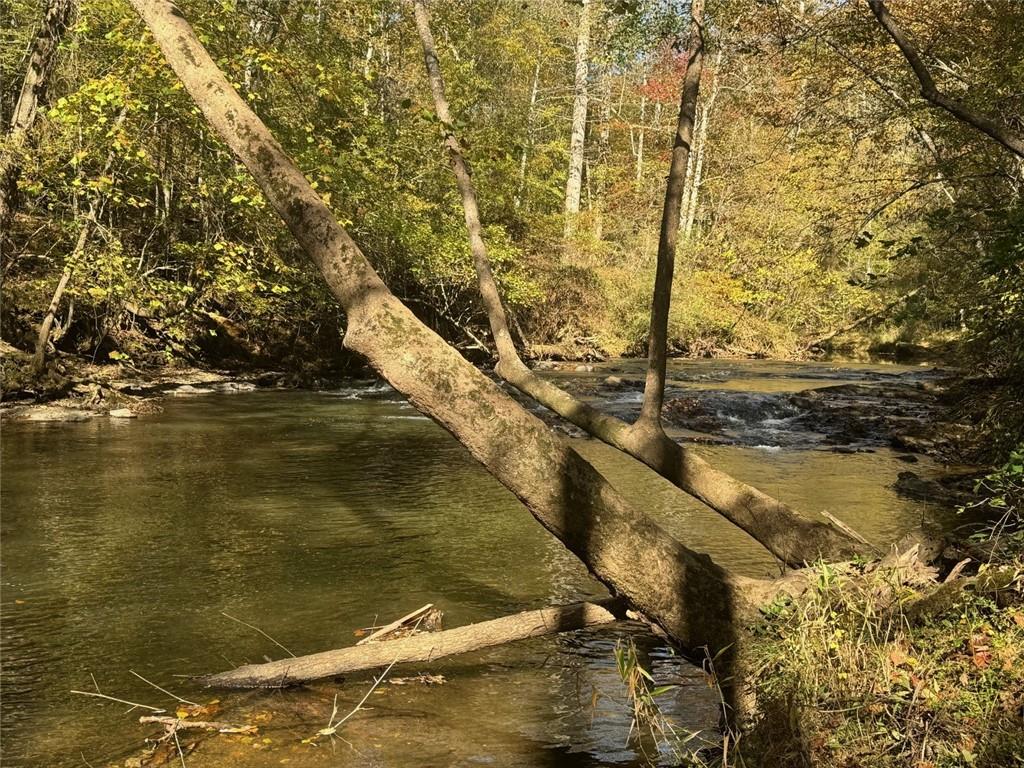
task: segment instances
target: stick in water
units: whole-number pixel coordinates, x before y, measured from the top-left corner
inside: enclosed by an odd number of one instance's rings
[[[247,627],[259,633],[286,652],[292,657],[295,658],[295,654],[267,633],[255,626],[222,611],[220,614]]]
[[[155,713],[164,713],[166,710],[139,703],[126,700],[110,696],[97,692],[88,692],[76,690],[70,690],[71,694],[95,697],[104,699],[119,703],[130,705],[133,707],[142,708]]]
[[[132,670],[129,670],[129,672],[144,682],[156,689],[170,696],[180,702],[196,707],[200,707],[201,705],[197,703],[184,699],[169,691],[160,687]]]

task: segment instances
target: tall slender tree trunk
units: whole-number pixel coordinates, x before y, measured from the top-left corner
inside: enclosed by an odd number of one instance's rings
[[[596,163],[594,203],[594,238],[599,242],[603,239],[605,199],[607,186],[606,181],[610,134],[611,106],[611,73],[606,69],[601,80],[600,95],[601,99],[600,110],[601,119],[598,135]]]
[[[42,22],[33,43],[19,97],[14,107],[4,148],[0,156],[0,248],[7,237],[17,198],[17,183],[21,173],[21,163],[19,158],[38,113],[39,105],[45,102],[59,44],[73,17],[75,6],[74,0],[49,0]]]
[[[684,491],[701,500],[741,527],[785,562],[796,565],[815,560],[820,556],[839,559],[861,549],[860,545],[841,532],[820,521],[809,520],[775,499],[720,472],[666,436],[662,430],[638,430],[618,419],[605,414],[538,376],[525,366],[512,343],[499,291],[494,281],[480,223],[475,191],[456,136],[445,94],[443,81],[426,10],[420,0],[415,0],[414,8],[436,111],[444,131],[445,143],[463,202],[469,240],[481,294],[498,352],[497,374],[521,391],[596,437],[639,459]],[[678,198],[674,222],[678,223]]]
[[[484,240],[476,195],[469,169],[465,161],[458,138],[454,132],[454,123],[448,105],[435,44],[429,22],[429,17],[422,0],[414,0],[413,5],[416,24],[424,52],[424,58],[435,106],[435,111],[443,131],[445,144],[461,197],[471,253],[478,278],[478,285],[499,356],[519,359],[508,325],[497,285],[494,279]]]
[[[715,60],[714,75],[714,83],[708,93],[708,97],[701,102],[694,147],[695,151],[691,153],[691,160],[684,197],[683,212],[683,236],[686,241],[691,239],[698,209],[699,195],[706,152],[708,133],[711,115],[720,90],[718,75],[723,52],[719,50]]]
[[[668,325],[680,214],[687,168],[693,136],[694,122],[704,55],[703,0],[694,0],[691,7],[692,16],[687,65],[683,86],[662,215],[654,290],[652,299],[648,349],[649,362],[641,412],[634,429],[652,434],[663,433],[661,420],[666,374]]]
[[[96,192],[91,200],[73,249],[67,258],[58,283],[39,328],[32,364],[32,371],[38,375],[44,370],[47,350],[55,317],[68,284],[87,243],[89,237],[96,224],[102,204],[101,192]],[[108,135],[113,136],[120,128],[126,116],[126,110],[122,108]],[[108,153],[100,175],[104,176],[109,172],[115,158],[115,153],[112,148]]]
[[[581,0],[575,56],[574,92],[569,152],[569,161],[564,204],[564,233],[566,238],[571,237],[580,208],[588,101],[588,88],[591,0]]]
[[[535,65],[526,120],[526,136],[520,158],[517,188],[514,205],[517,209],[521,206],[525,191],[527,166],[529,153],[532,149],[534,140],[534,116],[539,86],[540,60]]]
[[[635,161],[636,159],[635,177],[638,182],[642,180],[643,174],[645,127],[646,107],[647,103],[646,94],[642,94],[641,98],[638,135]],[[646,78],[643,86],[647,84]]]

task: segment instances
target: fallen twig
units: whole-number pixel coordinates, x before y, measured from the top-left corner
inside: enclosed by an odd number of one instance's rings
[[[129,670],[129,672],[152,687],[164,693],[178,701],[194,707],[200,707],[201,705],[178,696],[175,694],[155,684],[132,670]]]
[[[267,633],[258,627],[228,614],[222,611],[220,614],[247,627],[257,632],[265,637],[294,658],[296,656],[290,650]]]
[[[139,703],[126,700],[110,696],[97,692],[90,692],[75,690],[70,690],[71,694],[87,696],[100,698],[115,702],[129,705],[133,707],[142,708],[155,713],[164,713],[166,710]]]
[[[213,730],[227,734],[243,734],[256,732],[259,728],[254,725],[245,725],[241,726],[228,723],[213,721],[196,721],[174,717],[148,715],[139,717],[139,722],[144,724],[155,723],[177,730],[187,730],[191,729],[204,730]]]
[[[356,645],[363,645],[372,642],[378,641],[407,624],[413,621],[421,618],[434,608],[434,603],[428,603],[422,607],[384,626],[379,628],[371,634],[358,641]]]
[[[398,660],[394,660],[388,666],[379,677],[375,679],[372,685],[368,690],[363,697],[349,713],[335,723],[334,718],[337,713],[337,693],[335,696],[331,716],[329,720],[328,726],[318,731],[314,739],[321,736],[334,736],[342,725],[362,708],[366,701],[376,688],[385,680],[387,675]]]

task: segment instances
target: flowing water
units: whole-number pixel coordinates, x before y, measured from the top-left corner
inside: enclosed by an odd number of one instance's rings
[[[132,671],[187,699],[206,702],[212,696],[184,677],[285,654],[268,639],[223,614],[255,624],[296,655],[351,644],[355,629],[390,620],[431,601],[444,610],[447,627],[604,593],[601,587],[446,432],[419,415],[387,387],[369,383],[330,392],[266,391],[170,398],[162,414],[126,421],[102,419],[62,424],[5,423],[2,444],[2,745],[4,766],[122,765],[148,734],[129,707],[71,694],[70,689],[94,691],[173,710],[175,702],[135,676]],[[714,732],[717,697],[702,675],[638,628],[626,627],[528,641],[392,674],[443,673],[445,685],[382,685],[338,737],[301,744],[327,724],[335,698],[341,714],[352,708],[373,682],[366,675],[294,691],[223,696],[221,719],[261,721],[259,738],[210,738],[188,757],[188,765],[639,765],[647,758],[628,740],[631,715],[615,666],[615,643],[632,636],[660,682],[679,683],[662,701],[680,731]],[[788,407],[788,393],[812,387],[928,377],[927,371],[895,366],[702,361],[672,363],[669,397],[695,396],[727,425],[722,444],[698,447],[716,465],[801,509],[828,509],[875,542],[887,542],[926,519],[949,525],[947,513],[897,496],[889,487],[905,464],[882,444],[851,454],[836,454]],[[778,573],[770,557],[743,534],[642,467],[596,441],[577,444],[621,490],[691,545],[740,573],[756,576]],[[588,371],[550,374],[585,393],[608,374],[640,376],[642,364],[619,361]],[[628,389],[593,397],[626,416],[639,408],[639,393]],[[939,469],[923,459],[914,469],[925,476]]]

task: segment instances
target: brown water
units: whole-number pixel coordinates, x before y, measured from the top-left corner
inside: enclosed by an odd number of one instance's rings
[[[69,766],[121,764],[149,733],[126,707],[68,694],[71,689],[90,690],[171,709],[175,702],[133,676],[130,669],[186,698],[205,702],[212,696],[182,677],[284,654],[262,636],[222,616],[222,611],[259,626],[297,655],[352,643],[354,630],[434,601],[444,610],[448,627],[602,593],[602,588],[451,437],[383,386],[365,386],[321,393],[265,391],[168,399],[164,413],[127,422],[103,419],[71,424],[5,423],[2,444],[2,745],[4,766]],[[383,685],[337,739],[301,744],[327,723],[335,693],[342,713],[359,700],[371,682],[365,676],[297,691],[224,696],[222,719],[263,718],[260,738],[217,737],[188,757],[188,765],[630,765],[644,762],[640,747],[627,741],[631,716],[612,658],[616,641],[633,636],[661,681],[681,683],[662,703],[680,730],[712,732],[717,718],[714,694],[701,675],[637,628],[626,627],[532,641],[394,673],[441,672],[449,681],[441,686]],[[828,509],[879,543],[939,514],[888,489],[903,465],[888,448],[845,456],[824,450],[810,437],[779,448],[767,438],[786,435],[785,417],[748,418],[749,444],[700,448],[716,465],[802,509]],[[740,572],[757,576],[775,572],[772,560],[743,534],[639,465],[599,443],[579,441],[580,447],[623,491],[693,546]],[[772,363],[674,362],[673,390],[769,397],[812,386],[917,374],[910,368],[852,365],[839,368]],[[592,373],[555,374],[576,385],[600,380],[612,365]],[[627,391],[606,404],[613,410],[630,411],[638,399]],[[926,474],[936,469],[923,461],[914,470]],[[629,362],[619,374],[640,370]]]

